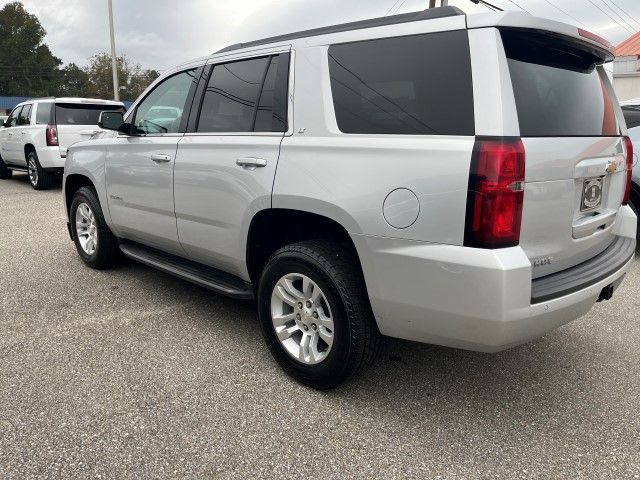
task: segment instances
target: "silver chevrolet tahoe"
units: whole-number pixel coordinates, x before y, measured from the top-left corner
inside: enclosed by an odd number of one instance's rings
[[[256,301],[261,326],[270,351],[284,370],[303,384],[320,389],[335,387],[374,359],[383,335],[491,353],[528,341],[585,314],[598,301],[609,299],[632,264],[636,239],[636,217],[628,204],[632,150],[622,113],[602,64],[614,58],[609,43],[585,30],[515,12],[467,15],[452,6],[294,33],[235,45],[173,69],[154,82],[124,116],[119,112],[102,112],[99,126],[111,131],[100,139],[74,144],[69,150],[65,169],[64,196],[72,239],[85,264],[100,269],[112,266],[121,254],[222,294]]]

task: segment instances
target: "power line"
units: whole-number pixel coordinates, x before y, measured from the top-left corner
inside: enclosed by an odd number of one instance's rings
[[[546,3],[553,7],[572,19],[579,23],[583,26],[587,28],[589,28],[587,25],[575,17],[554,4],[549,0],[544,0]]]
[[[613,8],[607,1],[608,0],[601,0],[604,5],[615,15],[626,25],[631,28],[631,30],[635,33],[637,33],[637,29],[627,21],[615,10]]]
[[[513,0],[506,0],[508,1],[515,6],[527,13],[531,15],[531,12],[526,9],[520,5],[518,4]]]
[[[636,33],[632,30],[629,30],[626,26],[622,25],[619,21],[616,20],[604,10],[599,6],[591,0],[588,0],[589,2],[609,18],[615,22],[618,25],[622,27],[630,33],[632,34]]]
[[[384,16],[388,16],[394,9],[398,3],[404,1],[402,0],[395,0],[393,4],[385,14]]]
[[[640,26],[640,22],[637,20],[625,10],[621,7],[619,6],[615,0],[610,0],[608,1],[612,4],[619,10],[627,16],[627,17]]]

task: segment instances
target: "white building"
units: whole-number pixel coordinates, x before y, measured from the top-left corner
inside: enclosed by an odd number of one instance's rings
[[[619,100],[621,101],[640,97],[640,33],[637,33],[618,45],[615,51],[616,57],[614,61],[613,76],[614,87]]]

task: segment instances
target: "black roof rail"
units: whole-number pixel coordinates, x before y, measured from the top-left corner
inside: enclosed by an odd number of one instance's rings
[[[422,11],[382,17],[352,22],[307,30],[281,35],[261,39],[244,43],[237,43],[214,52],[216,54],[227,52],[249,47],[290,40],[320,35],[374,27],[398,24],[437,18],[465,15],[463,11],[456,7],[452,6],[441,7],[433,8]]]

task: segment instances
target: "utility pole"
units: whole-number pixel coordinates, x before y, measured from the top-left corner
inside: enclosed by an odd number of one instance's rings
[[[435,8],[435,6],[436,0],[429,0],[429,8]]]
[[[117,66],[117,61],[115,43],[112,0],[108,0],[109,19],[110,29],[111,53],[112,66],[113,84],[114,96],[114,100],[119,101],[119,86]]]

